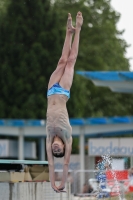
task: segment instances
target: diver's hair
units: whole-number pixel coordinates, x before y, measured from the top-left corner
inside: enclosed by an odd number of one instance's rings
[[[64,157],[65,153],[65,148],[64,151],[60,153],[56,153],[52,152],[53,156],[59,158]]]

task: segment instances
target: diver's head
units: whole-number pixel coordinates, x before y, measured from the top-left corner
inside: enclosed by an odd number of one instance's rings
[[[64,143],[60,137],[56,136],[55,135],[52,145],[52,152],[54,157],[63,157],[65,153],[65,147]]]

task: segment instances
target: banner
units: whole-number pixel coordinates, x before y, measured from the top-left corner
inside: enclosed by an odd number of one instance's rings
[[[88,147],[89,153],[88,151],[89,156],[99,156],[108,154],[114,156],[133,156],[133,138],[101,138],[97,139],[89,139],[88,142],[89,149]]]

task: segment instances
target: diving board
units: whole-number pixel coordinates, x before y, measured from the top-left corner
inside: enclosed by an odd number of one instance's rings
[[[125,71],[77,71],[76,73],[92,81],[96,86],[109,87],[113,92],[126,93],[133,93],[133,72]]]
[[[44,161],[32,160],[12,160],[0,159],[0,164],[17,164],[32,165],[48,165],[48,161]]]

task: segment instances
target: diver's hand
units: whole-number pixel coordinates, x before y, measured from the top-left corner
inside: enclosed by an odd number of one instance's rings
[[[52,185],[53,190],[58,193],[62,192],[54,185]]]
[[[64,185],[60,185],[58,188],[59,191],[62,192],[67,192],[64,190],[65,186]]]

